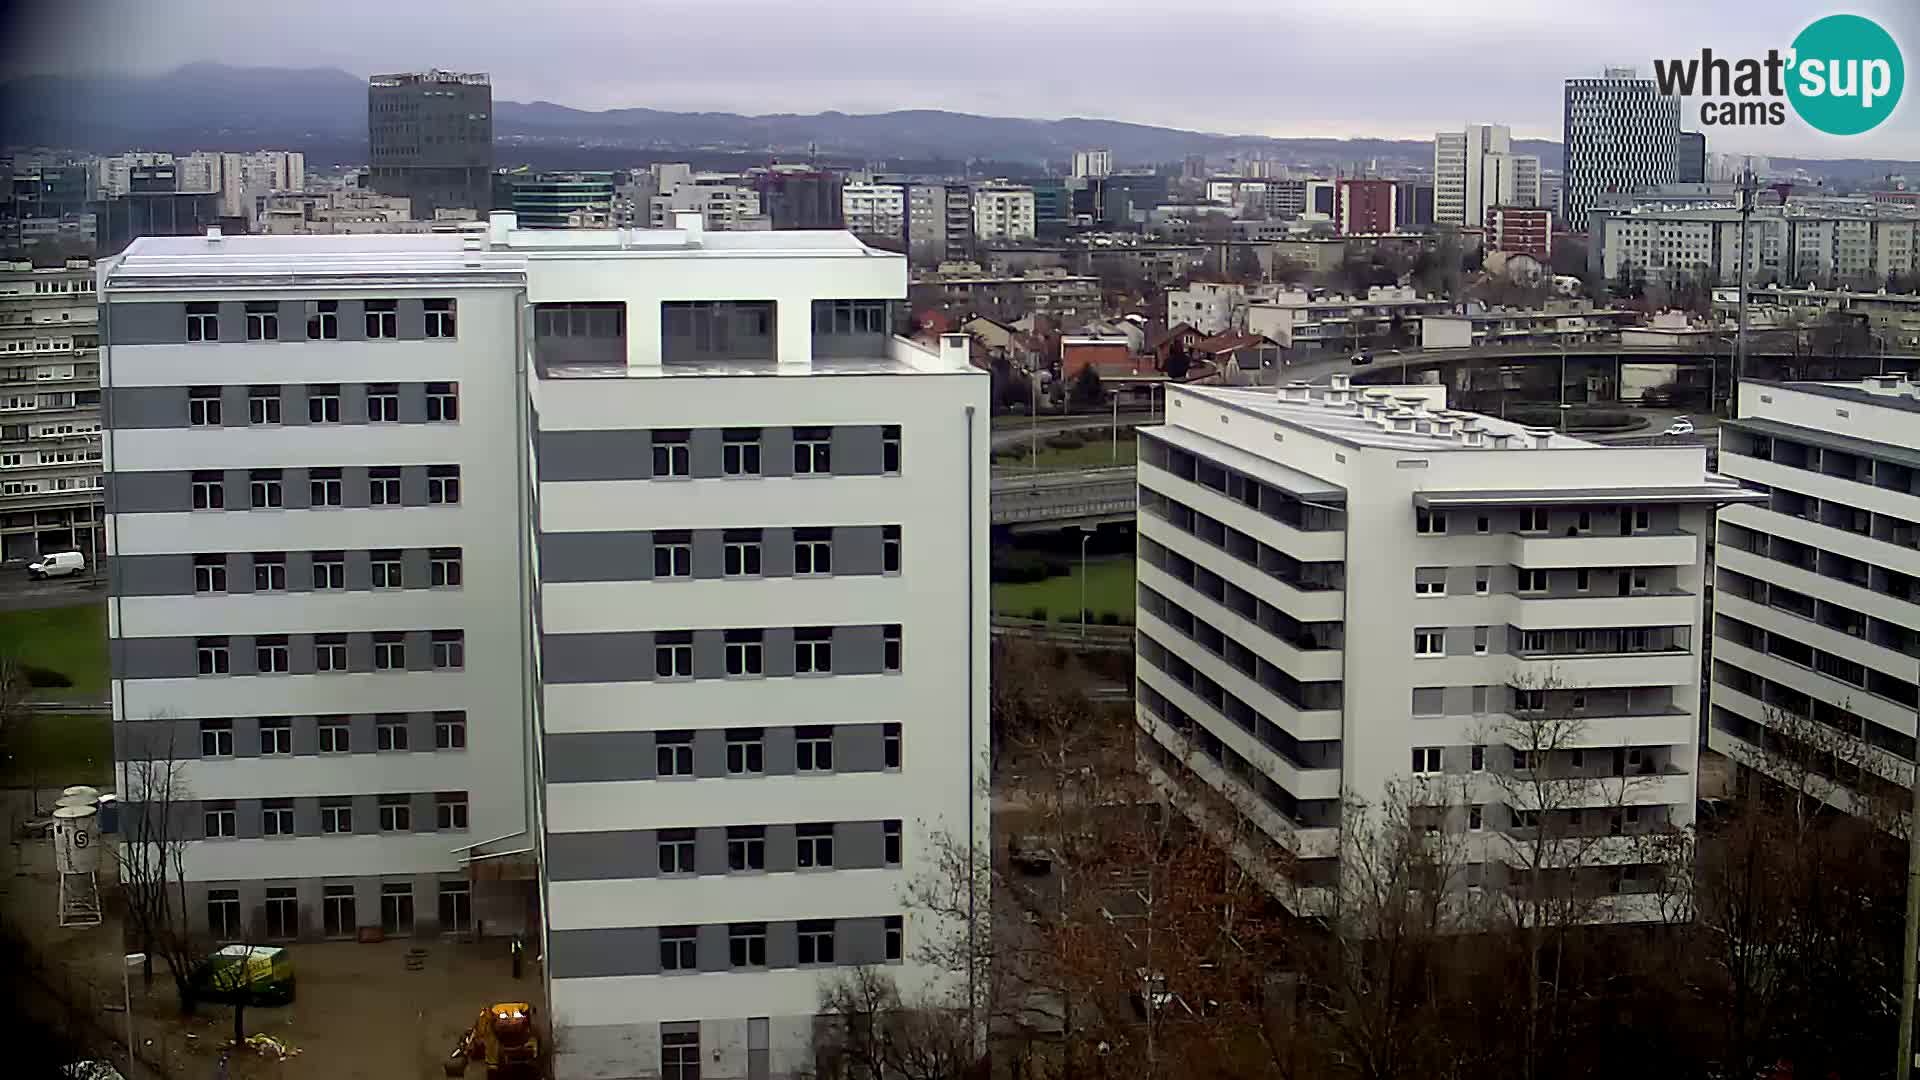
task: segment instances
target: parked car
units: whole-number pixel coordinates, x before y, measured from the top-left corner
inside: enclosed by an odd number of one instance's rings
[[[1688,435],[1694,434],[1696,429],[1688,417],[1680,417],[1673,420],[1663,434],[1670,436]]]
[[[36,580],[50,578],[72,576],[84,573],[86,569],[86,559],[82,553],[73,551],[49,554],[28,565],[29,577]]]

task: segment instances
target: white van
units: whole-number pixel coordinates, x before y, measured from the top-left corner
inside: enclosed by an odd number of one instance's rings
[[[29,578],[40,579],[78,575],[84,573],[86,569],[85,555],[76,551],[49,554],[28,565]]]

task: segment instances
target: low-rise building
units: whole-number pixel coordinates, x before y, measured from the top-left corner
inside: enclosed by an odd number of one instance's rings
[[[1609,308],[1597,309],[1585,303],[1565,303],[1555,301],[1542,308],[1487,307],[1472,303],[1466,312],[1441,312],[1421,315],[1419,343],[1421,349],[1438,349],[1531,344],[1554,346],[1588,344],[1616,339],[1622,324],[1635,317],[1632,312]]]
[[[1245,329],[1249,296],[1247,287],[1237,283],[1195,282],[1183,289],[1172,289],[1166,291],[1167,325],[1189,324],[1203,334],[1211,335],[1237,329]]]
[[[1487,208],[1486,250],[1529,255],[1544,264],[1551,256],[1552,214],[1549,209],[1533,207],[1495,206]]]
[[[988,275],[969,263],[970,269],[943,270],[917,275],[912,288],[916,307],[937,306],[964,314],[981,314],[1008,323],[1030,312],[1047,314],[1066,324],[1100,315],[1102,305],[1099,278],[1038,269],[1023,275]]]
[[[1352,297],[1320,290],[1285,289],[1248,303],[1246,330],[1266,336],[1286,348],[1303,351],[1370,347],[1377,343],[1411,343],[1418,318],[1447,311],[1454,305],[1444,298],[1424,297],[1410,286],[1378,286],[1369,289],[1365,297]]]
[[[856,235],[894,240],[906,239],[907,217],[907,190],[904,185],[876,183],[848,183],[841,188],[841,195],[845,227]]]

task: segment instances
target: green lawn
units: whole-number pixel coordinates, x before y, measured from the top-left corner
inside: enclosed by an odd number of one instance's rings
[[[108,692],[108,667],[106,641],[106,605],[90,603],[62,607],[0,612],[0,654],[21,663],[59,671],[72,679],[73,687],[35,690],[33,696],[55,699],[104,701]]]
[[[1136,459],[1136,442],[1130,431],[1123,431],[1120,438],[1118,459],[1116,461],[1110,434],[1101,434],[1091,437],[1086,445],[1068,450],[1046,446],[1043,435],[1039,457],[1039,472],[1133,465]],[[1023,443],[999,452],[1005,455],[995,462],[997,466],[1012,469],[1027,469],[1031,467],[1027,458],[1027,444]]]
[[[1057,620],[1071,616],[1080,606],[1081,582],[1077,560],[1073,572],[1037,582],[1017,584],[997,583],[992,586],[992,607],[996,613],[1026,619],[1036,608],[1045,608],[1050,619]],[[1132,622],[1135,605],[1134,561],[1130,556],[1089,561],[1087,565],[1086,604],[1096,619],[1108,612],[1116,613],[1124,622]]]
[[[0,786],[63,787],[81,783],[109,788],[113,782],[110,716],[36,713],[27,717],[10,737],[4,760],[0,762]]]

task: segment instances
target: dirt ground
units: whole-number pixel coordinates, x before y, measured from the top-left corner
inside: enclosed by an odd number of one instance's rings
[[[521,980],[513,980],[507,944],[497,939],[475,944],[437,939],[366,944],[338,942],[289,945],[296,972],[297,996],[289,1007],[247,1009],[247,1033],[268,1033],[301,1051],[284,1062],[234,1054],[226,1075],[235,1080],[383,1080],[440,1078],[444,1056],[485,1005],[498,1001],[529,1000],[544,1011],[539,968],[529,961]],[[70,930],[57,926],[57,878],[53,875],[50,843],[10,827],[0,888],[0,911],[25,931],[50,962],[62,970],[72,991],[93,1001],[103,1024],[124,1030],[121,928],[113,918],[94,928]],[[180,1018],[172,982],[157,960],[151,987],[143,987],[138,970],[132,973],[133,1020],[142,1058],[162,1064],[163,1072],[142,1068],[131,1080],[169,1076],[189,1080],[215,1076],[222,1045],[232,1036],[233,1010],[225,1005],[203,1005],[195,1017]],[[7,825],[16,826],[29,815],[28,792],[8,789],[4,794]],[[425,950],[418,970],[408,970],[406,960],[411,949]],[[101,873],[103,889],[109,887],[110,873]]]

